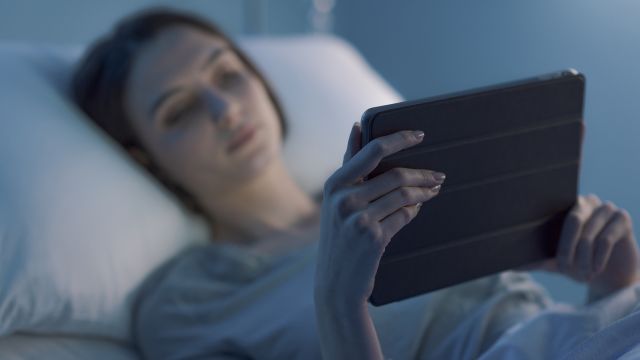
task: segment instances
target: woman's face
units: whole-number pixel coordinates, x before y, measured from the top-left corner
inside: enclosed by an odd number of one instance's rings
[[[281,151],[281,127],[278,114],[262,82],[240,59],[221,38],[187,26],[176,26],[165,29],[143,46],[134,59],[125,92],[125,108],[133,123],[133,127],[141,142],[156,164],[176,182],[191,191],[227,191],[256,177]]]

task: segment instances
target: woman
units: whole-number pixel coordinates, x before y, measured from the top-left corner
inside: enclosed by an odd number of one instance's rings
[[[212,242],[185,252],[159,274],[141,300],[135,330],[140,351],[148,358],[276,358],[383,359],[383,354],[397,358],[473,358],[498,355],[505,343],[525,351],[513,329],[554,306],[545,292],[524,273],[506,272],[379,308],[367,305],[379,259],[391,237],[416,216],[423,202],[437,196],[445,175],[428,169],[396,168],[368,181],[362,180],[384,157],[421,142],[424,134],[408,130],[388,135],[361,147],[359,124],[353,126],[342,166],[326,182],[321,207],[299,188],[284,165],[281,149],[286,133],[286,123],[276,99],[265,80],[231,40],[212,25],[189,15],[166,10],[140,12],[117,25],[115,31],[90,48],[74,76],[74,93],[80,107],[138,161],[191,208],[211,221]],[[629,213],[592,195],[579,198],[564,224],[558,257],[535,268],[560,272],[589,285],[590,303],[636,283],[639,261]]]

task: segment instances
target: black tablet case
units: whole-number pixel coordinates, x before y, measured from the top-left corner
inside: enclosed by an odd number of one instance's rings
[[[438,196],[424,203],[418,215],[392,238],[381,259],[370,301],[373,305],[382,305],[554,256],[564,218],[576,201],[582,140],[584,131],[583,118],[584,77],[572,70],[422,100],[371,108],[362,117],[362,146],[377,137],[403,130],[421,129],[425,132],[425,139],[418,145],[384,158],[379,165],[367,178],[371,178],[395,167],[422,168],[444,172],[447,176]]]

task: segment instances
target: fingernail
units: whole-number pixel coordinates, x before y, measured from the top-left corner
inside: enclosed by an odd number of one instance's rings
[[[433,187],[430,189],[434,192],[438,192],[440,190],[441,186],[442,185],[438,185]]]
[[[417,130],[419,131],[414,131],[414,134],[418,140],[419,140],[423,139],[424,135],[424,133],[425,132]]]
[[[416,209],[419,210],[420,210],[420,209],[422,206],[422,202],[416,204]]]
[[[437,181],[443,181],[446,177],[447,176],[443,173],[439,172],[435,172],[434,174],[433,172],[433,176],[436,180]]]
[[[354,127],[360,127],[361,126],[360,122],[354,122]]]

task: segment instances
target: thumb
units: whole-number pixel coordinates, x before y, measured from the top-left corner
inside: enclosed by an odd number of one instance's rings
[[[355,122],[352,127],[350,135],[348,141],[347,148],[344,155],[343,161],[343,165],[347,163],[361,148],[361,126],[359,122]]]

